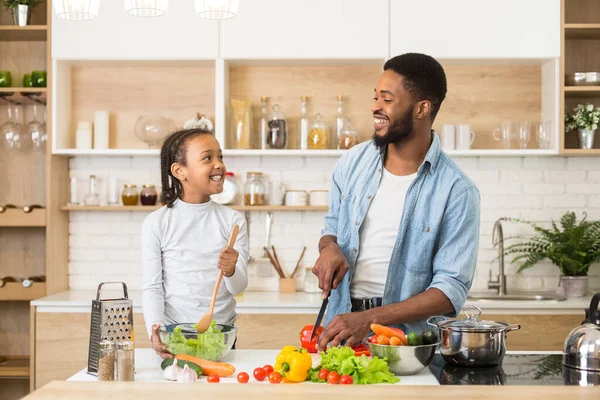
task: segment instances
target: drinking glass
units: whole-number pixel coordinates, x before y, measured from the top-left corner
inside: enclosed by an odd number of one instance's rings
[[[518,139],[519,145],[521,149],[526,149],[527,145],[530,140],[530,126],[531,126],[530,122],[526,121],[520,121],[519,124],[518,135]]]
[[[539,149],[549,149],[551,145],[551,123],[548,121],[543,121],[536,124],[536,134],[538,142]]]

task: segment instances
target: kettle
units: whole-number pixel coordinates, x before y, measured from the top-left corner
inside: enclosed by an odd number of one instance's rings
[[[600,311],[598,307],[600,300],[600,293],[596,293],[592,298],[589,309],[586,309],[586,318],[581,325],[571,331],[567,336],[564,343],[564,351],[562,357],[562,362],[564,366],[588,371],[595,371],[600,372]]]

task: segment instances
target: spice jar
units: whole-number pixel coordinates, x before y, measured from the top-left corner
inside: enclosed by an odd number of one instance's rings
[[[254,206],[265,205],[265,186],[262,180],[262,172],[247,172],[247,181],[245,185],[245,205]]]
[[[134,381],[135,368],[134,365],[135,361],[134,354],[134,342],[127,340],[117,343],[117,381]]]
[[[123,190],[121,195],[122,201],[124,206],[134,206],[138,204],[138,200],[139,196],[138,192],[136,188],[136,185],[132,184],[126,184]]]
[[[359,137],[358,132],[353,126],[351,120],[346,119],[344,123],[343,127],[340,133],[339,141],[338,145],[339,149],[349,149],[358,144],[359,142]]]
[[[115,373],[115,350],[114,343],[108,340],[104,340],[99,343],[99,354],[98,377],[99,381],[114,381]]]
[[[286,122],[284,114],[280,110],[279,105],[275,104],[272,108],[272,112],[270,116],[269,120],[267,124],[268,129],[267,132],[267,147],[273,149],[282,149],[286,148],[287,141],[287,137]]]
[[[158,195],[154,185],[152,184],[146,184],[142,186],[143,189],[141,190],[140,197],[141,204],[145,206],[153,206],[157,204]]]
[[[329,142],[329,130],[327,126],[322,119],[322,114],[316,114],[315,119],[309,131],[308,138],[308,149],[327,149]]]

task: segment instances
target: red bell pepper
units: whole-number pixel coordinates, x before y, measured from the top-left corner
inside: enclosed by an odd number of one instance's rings
[[[302,347],[306,349],[310,353],[317,353],[316,345],[320,334],[325,330],[322,326],[318,326],[315,332],[315,336],[312,341],[310,340],[314,325],[305,325],[302,329],[299,335],[300,337]]]
[[[360,345],[355,345],[351,347],[354,350],[355,356],[359,356],[363,355],[370,356],[370,352],[366,344],[358,344]]]

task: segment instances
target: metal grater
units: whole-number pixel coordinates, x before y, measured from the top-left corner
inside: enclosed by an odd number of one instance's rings
[[[127,287],[124,282],[103,282],[98,286],[96,299],[92,301],[92,305],[88,362],[88,373],[97,376],[98,372],[99,354],[99,343],[103,340],[110,340],[116,344],[126,340],[130,340],[134,337],[133,330],[133,312],[132,301],[128,298]],[[122,298],[112,299],[101,299],[101,287],[106,284],[122,284],[124,293]]]

